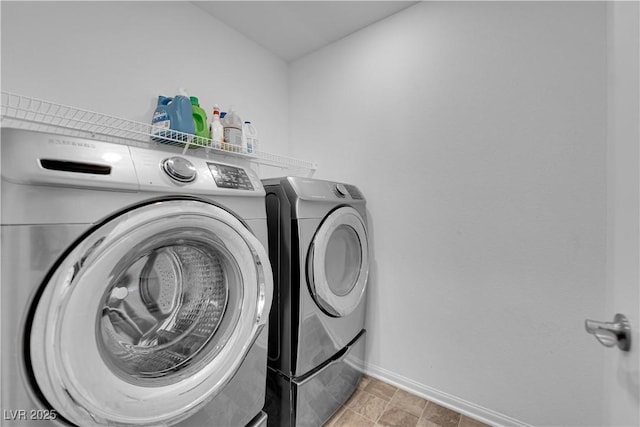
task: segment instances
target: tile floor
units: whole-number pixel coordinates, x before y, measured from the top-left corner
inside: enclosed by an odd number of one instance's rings
[[[386,426],[409,427],[487,427],[487,425],[397,388],[374,378],[364,376],[357,389],[351,397],[339,411],[326,423],[324,427],[365,427]]]

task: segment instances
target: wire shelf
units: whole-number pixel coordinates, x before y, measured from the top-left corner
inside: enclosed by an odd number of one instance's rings
[[[239,147],[215,143],[210,139],[103,114],[39,99],[1,91],[0,126],[9,127],[93,139],[122,144],[170,151],[172,147],[180,147],[183,153],[203,157],[222,156],[226,158],[242,160],[259,165],[266,165],[288,170],[290,174],[312,176],[317,169],[316,163],[256,150],[249,152]]]

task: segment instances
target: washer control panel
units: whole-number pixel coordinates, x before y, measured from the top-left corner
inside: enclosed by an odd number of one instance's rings
[[[207,164],[216,184],[220,188],[226,188],[246,190],[255,190],[245,170],[241,168],[228,165],[207,162]]]
[[[198,156],[164,152],[159,150],[130,146],[131,156],[141,191],[149,191],[175,193],[186,193],[194,195],[236,195],[260,197],[264,196],[264,189],[258,176],[250,167],[222,162],[215,159],[206,159]]]

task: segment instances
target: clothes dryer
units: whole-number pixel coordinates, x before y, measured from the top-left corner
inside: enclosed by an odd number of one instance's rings
[[[2,272],[1,293],[2,315],[2,391],[3,425],[126,425],[241,426],[265,420],[261,410],[264,405],[267,355],[268,317],[272,296],[272,274],[266,250],[267,228],[263,187],[256,174],[249,169],[172,152],[22,130],[2,128]]]
[[[269,230],[269,254],[274,274],[274,303],[270,324],[267,399],[266,409],[270,426],[318,426],[326,422],[354,391],[362,375],[364,362],[366,289],[369,269],[369,254],[365,199],[356,186],[314,179],[288,177],[263,181],[267,194],[266,199]]]

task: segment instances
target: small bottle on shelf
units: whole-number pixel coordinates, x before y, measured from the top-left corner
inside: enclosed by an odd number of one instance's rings
[[[221,123],[223,126],[223,132],[222,143],[220,148],[224,150],[227,150],[228,148],[225,140],[224,131],[224,127],[225,119],[227,112],[223,111],[221,111],[220,114],[220,119]]]
[[[216,104],[213,109],[213,114],[210,129],[212,144],[214,148],[222,149],[223,147],[224,129],[220,117],[220,109]]]
[[[243,127],[243,133],[246,139],[246,153],[253,153],[258,150],[258,135],[257,130],[253,124],[249,121],[245,121]]]

